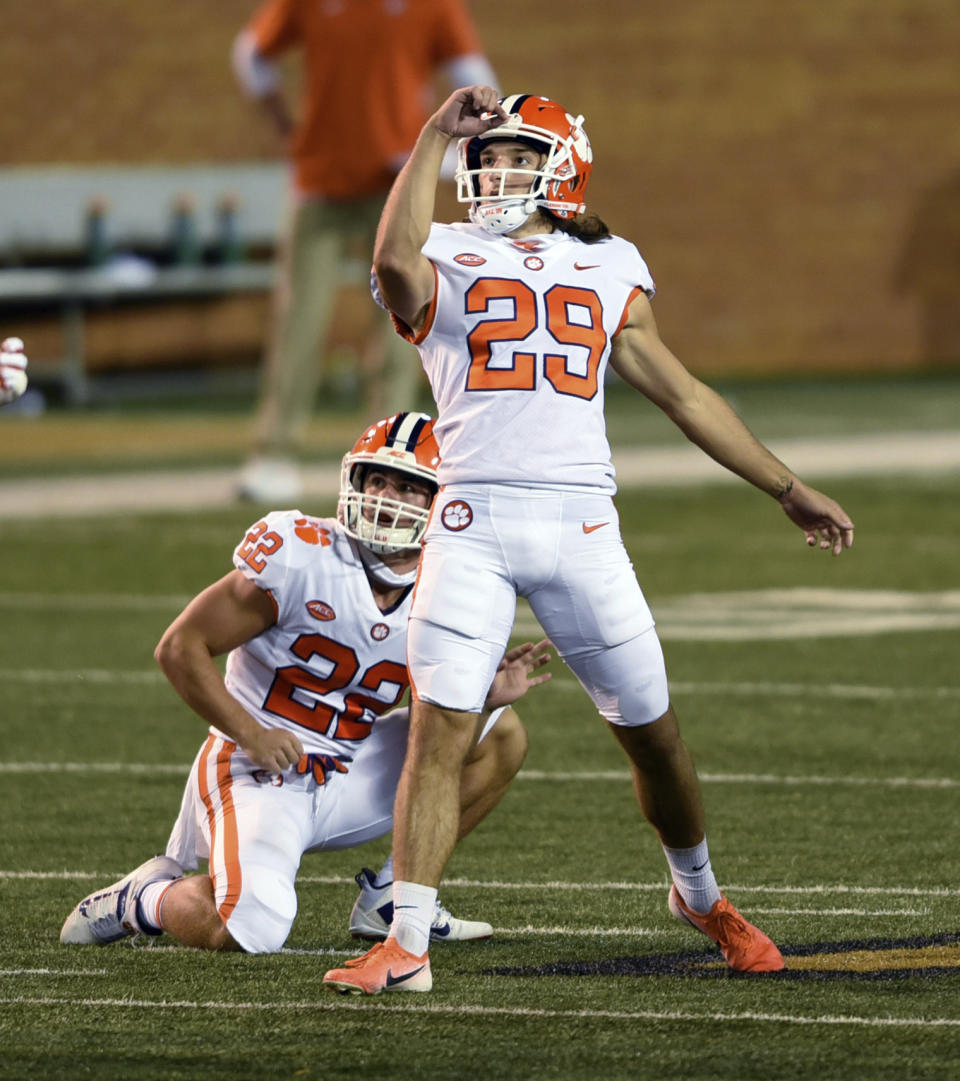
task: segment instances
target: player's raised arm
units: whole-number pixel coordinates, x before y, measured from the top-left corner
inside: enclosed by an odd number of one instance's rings
[[[419,329],[434,292],[433,269],[421,251],[428,238],[433,218],[436,188],[444,155],[452,139],[473,136],[500,124],[507,116],[498,101],[497,91],[490,86],[474,86],[456,90],[427,122],[410,157],[396,179],[389,195],[380,221],[374,253],[374,269],[382,298],[388,308],[414,330]]]
[[[835,501],[803,483],[790,469],[757,440],[725,400],[690,373],[661,340],[648,298],[641,293],[632,301],[625,326],[614,341],[611,364],[620,376],[661,408],[692,442],[723,466],[777,499],[790,519],[803,530],[808,544],[830,550],[836,555],[853,544],[854,522]]]

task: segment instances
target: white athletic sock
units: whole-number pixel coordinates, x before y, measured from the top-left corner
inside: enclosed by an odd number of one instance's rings
[[[696,913],[707,914],[715,903],[722,897],[711,867],[706,839],[694,847],[686,849],[673,849],[663,846],[670,869],[673,881],[685,904]]]
[[[392,883],[393,879],[393,856],[391,854],[376,876],[374,881],[374,885],[382,888]]]
[[[150,883],[142,890],[139,899],[138,917],[142,927],[146,923],[145,930],[163,931],[160,912],[163,898],[168,888],[178,879],[165,879]]]
[[[388,937],[395,939],[402,948],[419,957],[427,952],[429,945],[431,924],[434,917],[437,889],[414,883],[394,880],[393,889],[393,919]]]

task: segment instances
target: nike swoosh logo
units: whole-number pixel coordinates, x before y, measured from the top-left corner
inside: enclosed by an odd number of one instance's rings
[[[709,859],[699,866],[693,866],[692,869],[693,872],[700,872],[709,864]]]
[[[426,965],[421,966],[399,977],[394,977],[391,970],[388,969],[385,982],[385,987],[392,987],[406,982],[414,977],[424,969]]]
[[[599,268],[599,264],[593,265],[582,265],[576,262],[574,264],[574,269],[580,271]]]
[[[582,530],[584,534],[589,534],[609,524],[606,520],[605,522],[589,525],[585,522],[582,523]]]

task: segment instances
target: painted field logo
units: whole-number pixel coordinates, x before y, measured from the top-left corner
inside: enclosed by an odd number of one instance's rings
[[[499,968],[488,971],[496,975],[659,976],[706,978],[729,978],[797,981],[850,979],[881,980],[960,975],[960,932],[905,939],[879,939],[818,943],[795,946],[779,944],[785,963],[783,971],[768,973],[733,973],[716,951],[686,951],[679,953],[610,958],[601,961],[581,960],[518,968]]]
[[[309,614],[315,619],[322,621],[330,621],[336,618],[336,614],[332,607],[324,602],[317,600],[306,601],[306,608]]]
[[[451,531],[460,531],[465,529],[473,522],[473,512],[469,505],[464,500],[453,500],[445,505],[441,513],[441,521],[445,528]]]

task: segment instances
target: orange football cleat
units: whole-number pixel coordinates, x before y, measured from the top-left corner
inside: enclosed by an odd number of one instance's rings
[[[729,901],[724,897],[714,904],[709,913],[701,914],[693,911],[684,903],[676,887],[672,885],[668,900],[669,909],[674,917],[695,927],[719,945],[722,953],[729,966],[736,971],[753,972],[767,972],[780,971],[785,967],[780,951],[768,936],[744,919]]]
[[[384,942],[379,942],[363,956],[347,961],[344,968],[330,970],[325,975],[323,981],[325,987],[338,993],[375,995],[384,991],[429,992],[432,988],[432,978],[428,953],[419,957],[400,947],[394,939],[387,938]]]

